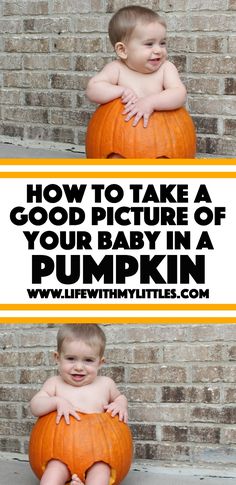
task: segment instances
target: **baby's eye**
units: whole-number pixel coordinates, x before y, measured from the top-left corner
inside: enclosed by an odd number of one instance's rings
[[[67,357],[66,360],[70,361],[74,361],[74,357]]]
[[[162,46],[166,46],[166,41],[163,41],[159,44]]]
[[[144,44],[147,46],[153,46],[153,43],[152,42],[148,42]]]

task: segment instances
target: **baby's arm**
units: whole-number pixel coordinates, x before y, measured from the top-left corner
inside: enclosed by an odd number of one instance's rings
[[[118,61],[113,61],[105,66],[100,73],[99,73],[89,80],[87,88],[86,94],[90,101],[95,102],[99,104],[104,104],[117,98],[121,97],[122,101],[126,103],[129,101],[133,101],[137,100],[137,96],[135,94],[131,89],[123,87],[118,85],[119,73],[119,66]]]
[[[47,380],[44,384],[42,388],[32,399],[30,403],[30,407],[33,415],[38,417],[49,413],[53,411],[57,411],[56,423],[58,424],[63,415],[67,425],[70,421],[69,416],[72,415],[78,420],[80,420],[79,416],[76,412],[76,410],[70,402],[62,397],[56,396],[56,378],[52,377]]]
[[[147,126],[150,115],[155,111],[170,110],[179,108],[186,102],[186,89],[179,77],[178,71],[174,65],[168,61],[167,61],[163,67],[163,84],[164,90],[157,94],[149,95],[139,99],[133,104],[128,103],[124,110],[123,114],[127,114],[125,120],[128,121],[134,116],[133,126],[136,126],[139,120],[143,117],[144,119],[144,127]]]
[[[124,421],[126,424],[128,421],[128,402],[126,397],[120,393],[112,379],[108,379],[110,380],[110,403],[104,407],[107,412],[111,413],[112,416],[119,415],[119,419],[120,421]]]

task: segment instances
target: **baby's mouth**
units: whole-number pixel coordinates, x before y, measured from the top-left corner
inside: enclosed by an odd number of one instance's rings
[[[78,381],[82,380],[85,376],[84,374],[79,374],[79,373],[77,374],[73,374],[71,375],[73,380]]]

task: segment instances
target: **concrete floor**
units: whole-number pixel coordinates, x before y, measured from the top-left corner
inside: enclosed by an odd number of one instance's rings
[[[0,158],[85,158],[85,154],[81,151],[82,152],[76,152],[71,149],[58,150],[50,148],[46,148],[26,146],[20,146],[9,143],[0,143]]]
[[[140,464],[137,466],[134,465],[132,470],[120,485],[201,485],[233,485],[236,480],[236,468],[232,471],[223,469],[219,470],[188,468],[181,468],[156,467]],[[34,477],[29,465],[28,462],[17,459],[4,459],[0,456],[0,485],[13,484],[17,483],[19,485],[37,485],[39,484],[38,480]]]

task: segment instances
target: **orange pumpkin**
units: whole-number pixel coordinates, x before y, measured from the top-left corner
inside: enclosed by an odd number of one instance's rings
[[[86,472],[95,462],[101,461],[107,463],[111,468],[110,485],[116,485],[125,477],[129,470],[132,458],[132,439],[129,427],[124,423],[119,421],[118,416],[112,418],[109,413],[104,413],[86,414],[80,413],[81,420],[79,422],[71,416],[69,425],[66,424],[64,419],[61,419],[59,424],[56,424],[56,412],[52,412],[39,418],[32,430],[29,447],[29,457],[31,468],[40,480],[47,463],[52,459],[59,460],[67,465],[72,476],[75,472],[83,482],[84,481]]]
[[[118,154],[123,158],[194,158],[196,151],[196,140],[194,124],[189,114],[184,108],[168,111],[157,111],[152,114],[146,128],[143,127],[143,120],[140,120],[136,127],[132,126],[133,120],[126,122],[122,113],[124,107],[119,98],[103,105],[99,106],[93,115],[89,123],[86,136],[86,154],[87,158],[108,158],[112,153]]]

